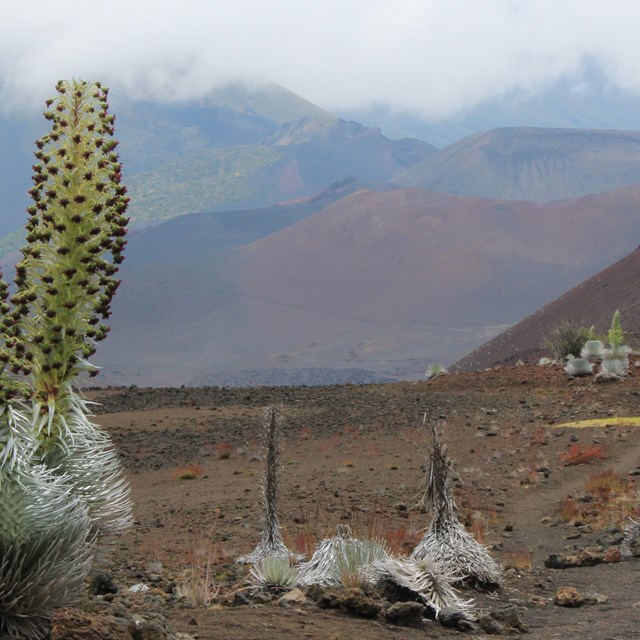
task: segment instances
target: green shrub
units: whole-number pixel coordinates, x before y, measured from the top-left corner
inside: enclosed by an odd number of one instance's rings
[[[591,332],[589,328],[585,327],[579,327],[571,321],[563,320],[543,338],[543,347],[550,350],[556,360],[562,360],[571,355],[576,357],[580,355],[581,351],[585,344],[591,337]]]

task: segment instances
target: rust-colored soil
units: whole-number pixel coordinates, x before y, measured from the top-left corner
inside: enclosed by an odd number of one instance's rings
[[[495,558],[504,563],[531,560],[531,569],[507,571],[507,588],[494,598],[469,592],[481,611],[507,602],[516,604],[533,640],[635,637],[640,621],[640,559],[624,556],[621,562],[562,570],[544,568],[544,560],[552,553],[568,553],[584,547],[620,545],[624,505],[615,506],[601,530],[602,519],[563,522],[558,512],[564,497],[585,498],[584,480],[596,471],[611,468],[634,486],[640,458],[640,428],[615,425],[615,417],[640,415],[640,373],[634,369],[625,381],[595,384],[592,378],[568,380],[560,368],[521,367],[509,369],[443,376],[429,382],[368,386],[233,389],[211,388],[91,390],[89,396],[101,403],[95,421],[108,430],[120,451],[132,485],[136,521],[133,530],[117,543],[110,568],[119,592],[104,607],[163,613],[172,629],[204,639],[331,638],[408,639],[425,637],[425,629],[398,628],[380,617],[372,621],[310,604],[283,607],[274,601],[231,606],[235,592],[245,587],[246,568],[233,562],[238,555],[251,551],[260,538],[261,466],[258,439],[262,408],[273,403],[282,404],[285,417],[280,495],[281,521],[288,544],[301,550],[322,536],[334,534],[336,524],[349,523],[356,533],[382,532],[398,550],[410,551],[430,517],[416,507],[430,438],[422,420],[427,409],[440,419],[439,428],[459,478],[455,488],[460,517],[484,537]],[[211,606],[192,606],[173,594],[193,564],[194,549],[211,556],[213,584],[218,593]],[[575,586],[581,593],[598,592],[609,602],[572,609],[553,605],[553,597],[560,586]],[[605,457],[587,465],[564,466],[560,457],[572,445],[601,445]],[[555,429],[554,424],[588,418],[611,418],[611,427]],[[447,638],[461,632],[429,622],[427,636]],[[196,480],[178,480],[179,469],[195,464]],[[151,587],[144,593],[134,594],[128,589],[139,582]],[[231,444],[230,458],[222,457]]]

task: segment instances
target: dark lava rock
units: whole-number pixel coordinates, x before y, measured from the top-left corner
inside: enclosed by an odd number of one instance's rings
[[[584,548],[574,554],[561,555],[557,554],[552,554],[546,559],[544,563],[547,568],[560,569],[579,567],[594,566],[603,562],[606,555],[605,551],[601,549]]]
[[[129,620],[128,627],[129,632],[133,640],[167,640],[171,635],[166,626],[164,616],[156,614],[148,614],[142,615],[136,614]]]
[[[447,607],[440,610],[437,616],[437,620],[444,626],[457,628],[460,622],[467,619],[467,615],[461,610],[454,607]]]
[[[126,620],[120,619],[110,616],[97,616],[74,609],[57,609],[52,616],[51,640],[134,640],[128,629]]]
[[[376,618],[381,609],[381,604],[377,601],[368,596],[360,588],[349,588],[341,596],[341,605],[347,612],[361,617],[370,618]]]
[[[499,635],[503,633],[505,629],[504,625],[503,625],[488,614],[481,614],[478,618],[478,623],[482,630],[486,633],[490,635]]]
[[[94,575],[90,581],[88,588],[90,595],[100,595],[115,594],[118,592],[118,588],[115,584],[111,575],[105,572],[99,572]]]
[[[384,616],[387,621],[399,626],[415,627],[419,628],[423,627],[426,614],[426,608],[422,603],[415,602],[398,602],[392,605],[385,611]]]
[[[513,604],[504,604],[489,612],[489,615],[495,620],[510,628],[525,632],[529,632],[529,625],[521,619],[521,610]]]

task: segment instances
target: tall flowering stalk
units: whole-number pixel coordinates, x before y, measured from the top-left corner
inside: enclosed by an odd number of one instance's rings
[[[11,344],[17,361],[12,363],[15,371],[29,372],[32,385],[32,416],[37,455],[43,464],[66,476],[71,489],[88,507],[95,533],[100,537],[121,532],[132,522],[128,487],[109,437],[88,421],[89,405],[79,394],[75,384],[80,373],[95,375],[99,370],[87,360],[95,353],[96,344],[107,335],[111,301],[120,283],[115,276],[122,261],[128,219],[125,215],[129,199],[121,182],[121,168],[114,138],[114,116],[108,114],[107,89],[98,83],[60,81],[56,86],[57,96],[47,101],[46,119],[51,122],[51,131],[36,142],[33,186],[29,192],[34,203],[28,208],[26,245],[22,250],[23,256],[16,268],[16,294],[12,297]]]
[[[286,559],[292,558],[293,554],[289,551],[281,535],[277,505],[278,493],[278,474],[280,463],[279,431],[282,423],[282,412],[274,406],[269,406],[264,410],[263,427],[264,467],[263,492],[264,526],[261,541],[251,553],[237,559],[238,562],[256,564],[265,558],[272,557]]]
[[[22,251],[23,257],[17,266],[17,292],[12,300],[16,307],[15,316],[21,323],[23,342],[17,346],[31,363],[36,400],[44,406],[52,406],[65,391],[65,386],[84,370],[95,376],[97,369],[86,360],[95,353],[95,344],[106,336],[109,328],[102,322],[110,316],[110,303],[119,283],[115,275],[122,260],[128,219],[125,214],[129,199],[121,182],[121,165],[115,150],[117,142],[112,139],[114,116],[108,114],[107,91],[99,83],[73,82],[58,82],[57,98],[48,100],[45,117],[52,122],[51,131],[36,142],[33,186],[29,193],[34,202],[28,209],[27,245]],[[47,425],[47,435],[52,436],[52,425]]]
[[[420,561],[430,560],[435,562],[445,573],[452,577],[454,584],[469,582],[478,587],[498,588],[503,585],[503,570],[490,556],[486,548],[478,542],[464,527],[457,517],[457,508],[451,485],[451,463],[447,455],[446,445],[441,445],[438,438],[434,421],[426,414],[425,421],[430,423],[432,443],[429,459],[429,469],[426,481],[425,498],[431,508],[432,520],[422,539],[414,549],[410,558]]]
[[[7,374],[7,368],[17,372],[29,371],[28,365],[15,352],[15,325],[9,316],[4,314],[0,335],[0,474],[0,636],[6,631],[13,636],[37,639],[46,637],[49,616],[55,607],[66,606],[79,599],[90,567],[94,545],[87,509],[81,501],[69,494],[67,479],[42,465],[35,454],[36,444],[28,414],[30,389],[28,385]],[[8,314],[7,285],[0,277],[0,311]]]

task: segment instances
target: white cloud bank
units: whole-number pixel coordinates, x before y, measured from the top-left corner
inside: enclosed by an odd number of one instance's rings
[[[359,107],[382,102],[393,108],[413,110],[428,118],[450,115],[511,90],[535,92],[559,77],[578,77],[585,64],[595,64],[613,86],[640,92],[640,4],[635,0],[390,0],[76,0],[3,0],[0,6],[0,99],[5,110],[16,110],[35,104],[38,110],[59,78],[100,79],[115,90],[143,99],[182,100],[200,97],[215,87],[235,79],[269,78],[326,109]]]

